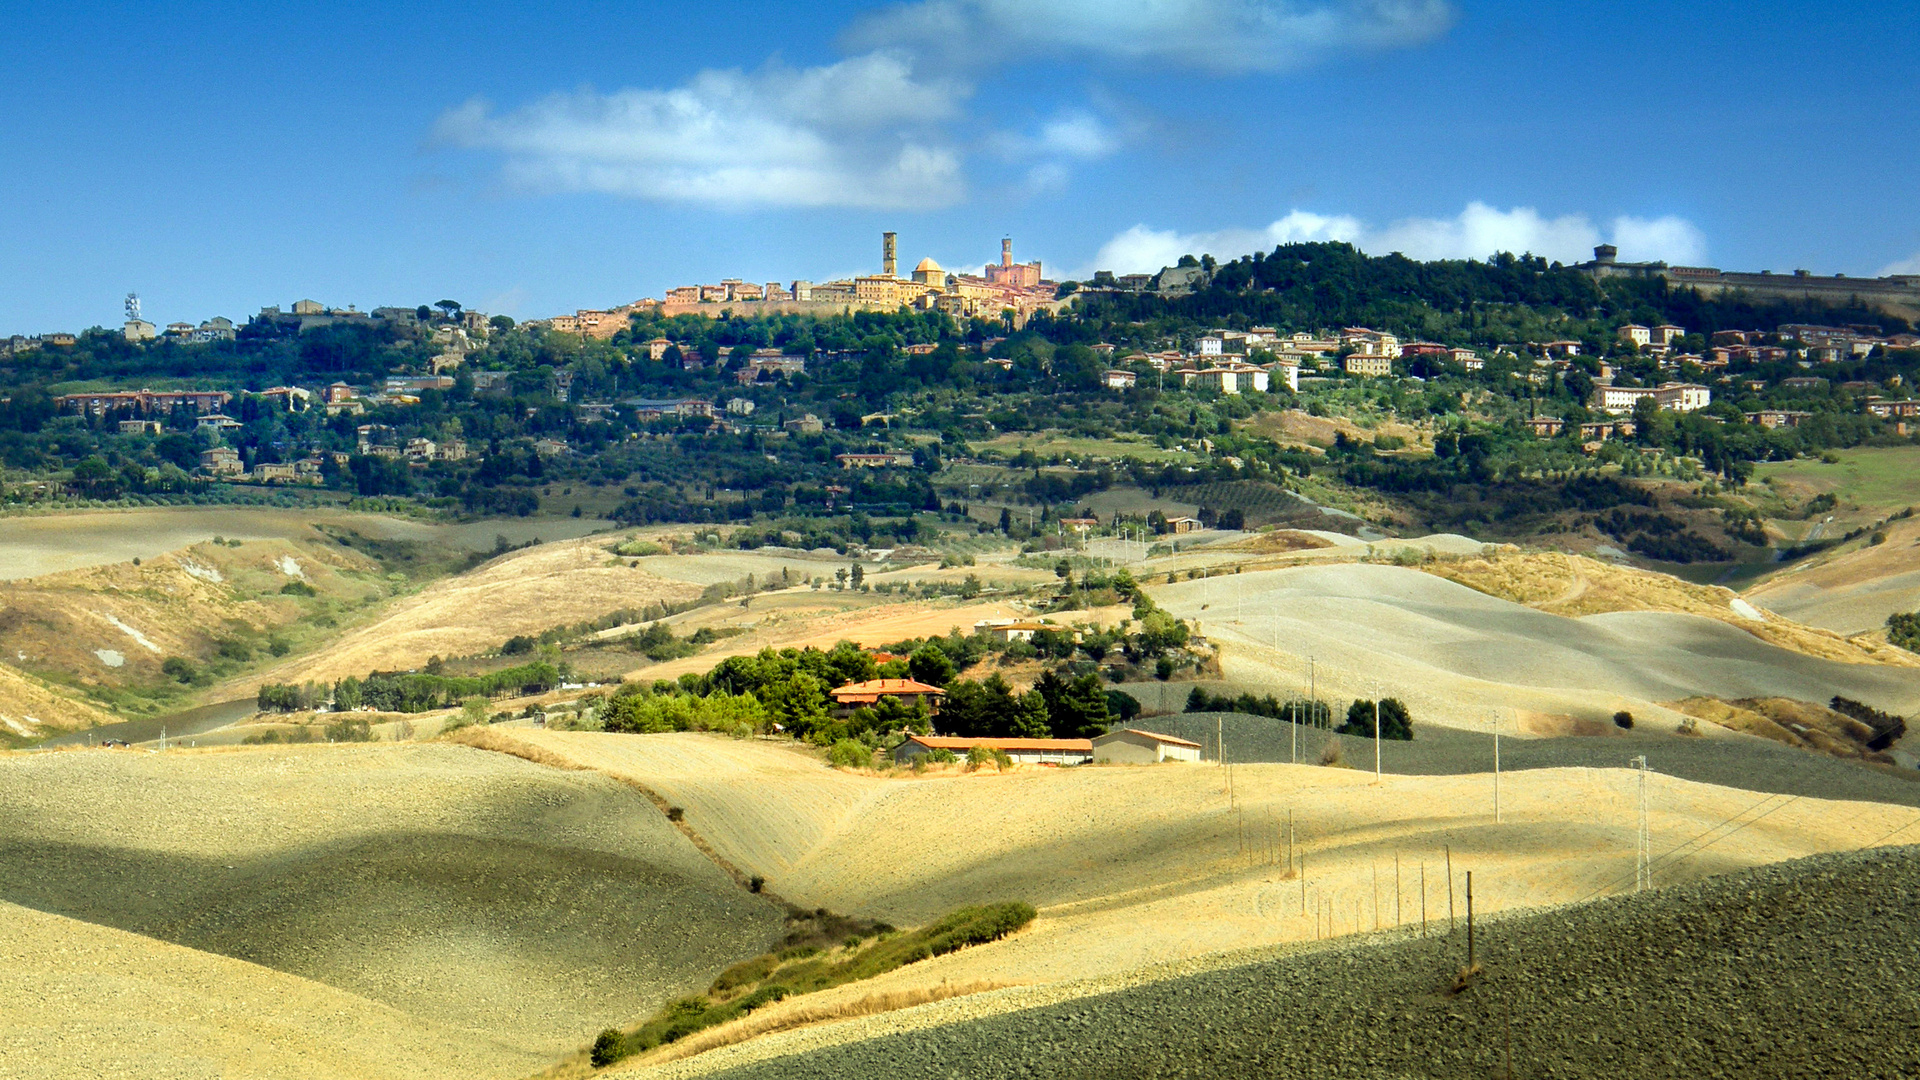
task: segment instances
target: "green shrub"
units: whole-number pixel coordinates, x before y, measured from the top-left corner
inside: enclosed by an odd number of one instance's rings
[[[352,717],[344,717],[327,726],[326,731],[327,738],[333,742],[365,742],[372,741],[371,725],[367,719]]]
[[[1616,712],[1613,717],[1613,721],[1620,729],[1631,729],[1634,725],[1634,718],[1630,711],[1622,710]]]
[[[782,999],[878,976],[908,964],[999,939],[1029,924],[1037,913],[1032,906],[1020,901],[959,909],[935,923],[909,934],[895,935],[883,924],[865,924],[867,929],[843,937],[847,953],[826,954],[813,945],[799,945],[736,964],[720,974],[708,994],[674,1001],[632,1032],[605,1031],[596,1039],[589,1058],[597,1068],[672,1042],[702,1029],[733,1020]],[[842,935],[854,922],[833,916],[823,909],[814,913],[812,934],[830,930]],[[875,939],[871,947],[858,948],[871,935]]]
[[[623,1056],[623,1035],[616,1029],[609,1028],[602,1031],[593,1044],[590,1054],[591,1065],[598,1068],[613,1064]]]
[[[1411,717],[1405,705],[1397,699],[1386,698],[1379,700],[1377,710],[1381,738],[1387,740],[1411,740],[1413,736]],[[1336,730],[1340,733],[1371,739],[1375,736],[1374,726],[1376,713],[1375,701],[1356,700],[1349,706],[1346,722]]]
[[[284,595],[310,597],[317,595],[317,590],[311,585],[305,582],[295,580],[286,582],[280,589],[280,593]]]
[[[834,743],[828,752],[828,760],[831,765],[842,768],[862,768],[871,766],[873,755],[871,749],[864,744],[852,739],[841,739]]]

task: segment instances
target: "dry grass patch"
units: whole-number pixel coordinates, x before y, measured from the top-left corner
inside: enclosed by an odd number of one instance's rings
[[[1697,697],[1666,703],[1666,707],[1726,728],[1793,746],[1839,757],[1888,762],[1890,757],[1866,748],[1877,733],[1869,725],[1825,706],[1784,698],[1737,699],[1731,702],[1709,697]]]
[[[587,770],[589,767],[539,745],[516,739],[490,727],[480,726],[469,726],[454,730],[445,736],[446,741],[471,748],[502,753],[538,764],[566,770]]]
[[[1879,640],[1848,637],[1771,616],[1763,620],[1744,618],[1733,606],[1739,595],[1721,587],[1695,584],[1664,574],[1563,553],[1530,553],[1509,549],[1482,558],[1436,559],[1415,568],[1499,598],[1568,617],[1627,611],[1669,612],[1696,615],[1728,623],[1772,645],[1815,657],[1844,663],[1920,667],[1920,658]]]
[[[1258,554],[1274,554],[1330,548],[1335,545],[1330,541],[1298,530],[1277,530],[1258,534],[1228,546],[1227,550],[1248,552]]]

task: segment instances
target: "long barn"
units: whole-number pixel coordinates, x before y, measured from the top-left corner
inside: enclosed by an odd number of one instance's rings
[[[895,762],[908,765],[917,757],[936,750],[945,750],[963,758],[976,746],[1002,751],[1017,764],[1078,765],[1092,763],[1094,756],[1093,740],[1082,739],[987,738],[948,737],[915,734],[910,736],[893,751]]]

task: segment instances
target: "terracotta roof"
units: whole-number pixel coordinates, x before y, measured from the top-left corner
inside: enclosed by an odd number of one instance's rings
[[[1128,728],[1112,734],[1132,734],[1144,736],[1160,743],[1203,749],[1202,744],[1180,738],[1141,729]]]
[[[912,735],[909,740],[921,743],[933,749],[966,750],[979,746],[1006,751],[1064,751],[1075,750],[1092,752],[1092,739],[983,738]]]
[[[845,685],[834,689],[830,692],[836,701],[870,701],[880,696],[895,695],[945,695],[945,690],[910,679],[878,679]]]

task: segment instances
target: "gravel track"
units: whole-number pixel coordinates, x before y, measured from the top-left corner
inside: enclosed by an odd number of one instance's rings
[[[1465,931],[1426,939],[1396,934],[995,1016],[968,1016],[992,1004],[961,999],[919,1014],[931,1027],[812,1050],[804,1036],[785,1043],[798,1053],[707,1074],[745,1080],[845,1080],[864,1077],[1070,1078],[1199,1077],[1456,1078],[1911,1077],[1920,1067],[1920,848],[1899,848],[1808,858],[1640,895],[1481,922],[1476,941],[1483,973],[1458,995],[1448,991],[1465,960]]]
[[[1647,755],[1650,769],[1674,777],[1761,792],[1920,806],[1920,773],[1858,764],[1752,738],[1694,739],[1623,731],[1606,737],[1502,738],[1500,750],[1503,771],[1569,767],[1622,768],[1636,755]],[[1233,762],[1288,762],[1292,753],[1292,726],[1286,721],[1238,713],[1203,712],[1141,718],[1127,725],[1204,743],[1208,760],[1216,760],[1216,724],[1223,722],[1228,759]],[[1408,775],[1454,775],[1493,771],[1492,736],[1416,722],[1415,741],[1382,743],[1382,771]],[[1318,763],[1323,745],[1339,738],[1346,763],[1361,771],[1373,768],[1372,741],[1304,727],[1299,732],[1299,761]]]

